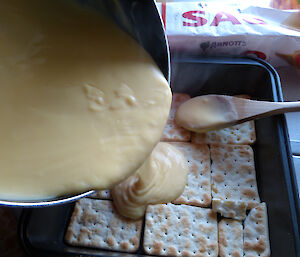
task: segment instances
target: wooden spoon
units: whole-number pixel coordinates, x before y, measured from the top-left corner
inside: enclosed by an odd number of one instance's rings
[[[300,111],[300,102],[278,102],[256,101],[235,97],[220,95],[205,95],[203,96],[195,97],[182,104],[177,111],[175,118],[177,124],[189,130],[197,132],[204,132],[227,127],[251,120],[288,112]]]

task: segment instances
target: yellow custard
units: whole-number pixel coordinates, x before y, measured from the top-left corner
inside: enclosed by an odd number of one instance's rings
[[[171,92],[167,82],[159,69],[148,54],[129,36],[113,24],[91,11],[82,9],[68,1],[38,0],[23,1],[18,0],[0,2],[0,115],[1,119],[0,134],[0,199],[37,199],[85,191],[91,189],[107,189],[122,181],[139,168],[159,140],[168,116],[171,102]]]
[[[133,219],[138,219],[143,217],[146,210],[147,205],[171,202],[179,197],[184,190],[187,180],[188,166],[185,158],[183,154],[173,146],[167,143],[159,142],[150,155],[140,168],[134,174],[118,185],[113,188],[112,193],[113,199],[115,206],[121,215]]]
[[[200,133],[215,129],[220,129],[223,125],[230,121],[237,119],[237,112],[234,106],[230,101],[226,101],[216,95],[205,95],[192,98],[182,104],[178,109],[175,116],[176,123],[181,126],[188,130]]]

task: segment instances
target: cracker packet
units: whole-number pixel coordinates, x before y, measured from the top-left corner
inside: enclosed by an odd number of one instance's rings
[[[161,13],[161,16],[164,23],[171,51],[173,56],[183,54],[195,54],[205,56],[253,56],[265,60],[276,67],[281,66],[293,65],[300,68],[300,10],[281,10],[268,7],[250,5],[243,2],[235,5],[231,4],[227,4],[227,1],[200,1],[198,2],[168,2],[158,3],[158,7]]]

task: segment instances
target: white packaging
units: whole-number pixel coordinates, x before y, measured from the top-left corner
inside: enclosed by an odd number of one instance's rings
[[[253,55],[265,60],[275,66],[285,66],[289,64],[300,67],[300,11],[286,11],[269,8],[243,5],[245,6],[225,5],[220,2],[205,3],[199,2],[169,2],[165,3],[157,3],[165,26],[166,32],[172,53],[195,53],[199,55],[212,56],[220,56],[224,55],[235,56]]]

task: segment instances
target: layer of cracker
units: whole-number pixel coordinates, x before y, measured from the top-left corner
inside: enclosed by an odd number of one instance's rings
[[[250,211],[244,222],[244,257],[270,257],[270,248],[268,231],[268,227],[267,208],[265,203],[261,203]]]
[[[172,99],[171,109],[167,123],[162,135],[161,140],[162,141],[170,142],[174,141],[181,142],[186,142],[190,141],[191,137],[191,132],[179,126],[175,123],[175,114],[179,106],[186,101],[190,99],[190,96],[186,94],[178,93],[174,93]]]
[[[217,221],[216,214],[210,209],[185,205],[163,204],[156,205],[148,206],[146,214],[146,221],[144,235],[144,241],[143,246],[146,253],[150,254],[168,256],[185,256],[218,257],[218,244]]]
[[[212,193],[213,199],[219,199],[224,201],[228,200],[229,201],[235,202],[239,201],[247,204],[247,209],[250,209],[260,203],[260,200],[257,188],[253,151],[251,147],[246,145],[210,145],[210,149],[212,162],[211,171],[212,169]]]
[[[203,144],[179,143],[170,143],[178,149],[184,154],[188,164],[189,170],[188,175],[187,184],[184,191],[181,196],[172,202],[179,204],[185,204],[198,206],[203,207],[208,207],[211,203],[211,182],[210,175],[211,177],[210,159],[210,155],[208,146]]]
[[[219,256],[222,257],[242,257],[243,255],[243,226],[241,221],[239,221],[231,219],[223,219],[218,223],[219,243]]]
[[[232,218],[236,219],[237,220],[244,220],[246,217],[246,213],[247,205],[246,203],[242,201],[238,201],[222,200],[215,198],[213,198],[212,201],[212,209],[216,212],[220,213],[223,217]]]
[[[110,192],[110,190],[99,190],[94,193],[88,196],[89,198],[102,199],[107,200],[111,200],[112,198]]]
[[[119,216],[115,210],[112,201],[83,198],[76,203],[70,222],[65,235],[65,241],[70,245],[89,247],[128,252],[133,252],[137,250],[139,246],[142,221],[132,221]]]
[[[207,133],[192,133],[191,141],[194,143],[219,144],[237,144],[241,145],[248,144],[252,144],[256,141],[255,128],[254,121],[250,121],[230,127],[218,130],[206,132]]]

